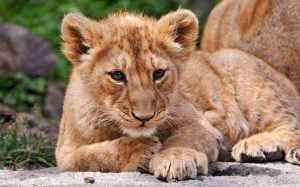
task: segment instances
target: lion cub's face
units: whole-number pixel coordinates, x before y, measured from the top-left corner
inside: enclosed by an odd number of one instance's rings
[[[98,22],[91,20],[79,14],[70,13],[64,19],[62,25],[63,51],[66,56],[74,65],[73,73],[80,77],[83,90],[73,90],[86,93],[86,97],[90,97],[101,112],[106,114],[108,119],[112,122],[118,124],[122,130],[132,136],[151,136],[155,131],[156,127],[164,122],[172,111],[176,111],[175,107],[177,98],[178,88],[178,79],[180,72],[180,64],[189,54],[193,50],[195,37],[197,30],[197,20],[193,13],[186,10],[179,10],[162,17],[159,21],[139,15],[124,13],[112,15],[106,19]]]

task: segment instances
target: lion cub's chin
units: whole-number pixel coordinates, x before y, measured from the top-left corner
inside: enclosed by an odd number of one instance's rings
[[[123,132],[123,133],[128,135],[132,137],[149,137],[153,135],[156,131],[156,128],[154,127],[150,128],[148,127],[123,127],[121,128]]]

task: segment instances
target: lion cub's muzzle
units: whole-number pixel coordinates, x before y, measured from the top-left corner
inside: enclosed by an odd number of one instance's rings
[[[130,93],[130,99],[131,113],[131,117],[136,120],[140,122],[140,127],[142,127],[148,122],[154,118],[155,118],[157,111],[158,97],[157,99],[155,92],[150,88],[146,89],[142,89],[140,88],[135,90]]]
[[[142,126],[146,125],[144,124],[154,118],[156,113],[156,101],[147,101],[149,102],[144,102],[137,104],[137,103],[133,106],[132,107],[132,111],[131,113],[133,118],[141,122],[140,126],[144,127]]]
[[[139,120],[141,123],[142,121],[141,126],[143,126],[146,124],[144,123],[152,119],[155,115],[155,111],[151,113],[132,112],[132,116],[133,115],[135,119]]]

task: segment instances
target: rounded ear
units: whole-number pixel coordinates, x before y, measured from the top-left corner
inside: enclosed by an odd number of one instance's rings
[[[88,54],[89,50],[93,47],[94,43],[93,42],[94,36],[96,33],[94,29],[96,26],[93,25],[97,23],[95,22],[82,15],[79,13],[70,13],[66,15],[65,16],[62,22],[61,29],[61,35],[63,42],[62,46],[62,50],[64,54],[70,62],[74,64],[78,64],[81,63],[81,55]]]
[[[197,37],[198,29],[198,19],[192,11],[185,9],[178,9],[177,11],[169,13],[165,15],[158,20],[158,33],[167,44],[171,51],[176,55],[185,56],[189,54],[195,47],[195,42]]]

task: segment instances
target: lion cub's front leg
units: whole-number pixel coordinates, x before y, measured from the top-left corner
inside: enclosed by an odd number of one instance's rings
[[[149,165],[150,171],[156,177],[161,180],[167,180],[165,181],[192,179],[196,179],[197,175],[204,174],[208,174],[208,159],[205,153],[197,151],[198,150],[188,148],[180,147],[173,147],[175,148],[170,148],[163,151],[155,155],[152,159]]]
[[[96,143],[88,145],[84,145],[75,149],[71,150],[69,146],[62,146],[58,152],[57,150],[57,161],[58,167],[60,171],[90,171],[111,172],[134,171],[148,171],[148,166],[149,162],[153,155],[161,149],[161,144],[157,137],[144,137],[136,138],[126,137],[122,137],[115,140]]]
[[[126,162],[126,158],[125,160],[123,160],[127,163],[122,167],[121,171],[123,172],[136,171],[144,172],[148,172],[149,170],[148,171],[149,162],[153,155],[158,152],[161,148],[161,144],[158,139],[157,137],[145,137],[135,138],[123,137],[122,139],[121,137],[121,142],[119,145],[119,152],[118,156],[124,156],[129,159]]]
[[[149,164],[150,172],[154,174],[154,176],[161,180],[170,181],[176,180],[195,179],[197,175],[204,174],[204,175],[208,173],[208,163],[217,159],[219,147],[218,141],[219,137],[219,134],[215,134],[199,124],[195,124],[191,125],[183,125],[171,136],[167,138],[163,144],[163,150],[153,156]]]

